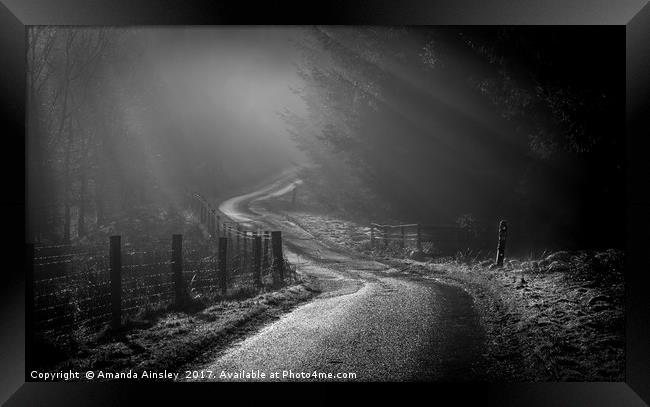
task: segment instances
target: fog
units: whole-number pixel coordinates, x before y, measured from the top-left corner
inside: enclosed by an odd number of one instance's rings
[[[278,113],[286,109],[298,112],[304,111],[303,102],[290,90],[300,82],[295,70],[298,55],[291,43],[298,30],[276,29],[222,28],[218,29],[180,28],[175,29],[140,29],[135,31],[129,40],[141,45],[138,67],[144,86],[156,86],[155,100],[147,102],[154,105],[155,114],[132,116],[131,125],[139,127],[138,131],[153,139],[163,133],[180,147],[172,153],[184,155],[178,159],[179,165],[193,161],[198,164],[198,170],[217,168],[212,175],[225,178],[202,182],[202,189],[208,188],[208,193],[227,194],[231,188],[241,187],[264,174],[271,173],[304,160],[304,155],[296,149]]]
[[[185,193],[198,192],[215,202],[245,191],[289,167],[298,167],[306,188],[313,187],[316,199],[332,211],[364,222],[391,218],[411,222],[452,223],[469,218],[495,224],[501,218],[514,219],[526,245],[546,247],[553,242],[577,246],[619,243],[621,224],[607,220],[607,213],[620,211],[622,150],[617,131],[622,119],[618,106],[623,102],[615,79],[620,66],[601,57],[614,49],[617,38],[605,30],[582,31],[538,28],[278,27],[76,28],[33,27],[29,33],[28,70],[28,161],[29,233],[36,239],[76,239],[140,208],[178,208]]]
[[[168,29],[139,30],[136,35],[144,37],[143,64],[151,68],[151,75],[159,80],[163,89],[161,97],[174,120],[184,123],[182,139],[189,143],[198,143],[205,147],[229,152],[223,156],[225,166],[238,165],[245,171],[256,171],[285,165],[301,156],[286,131],[285,125],[277,113],[287,108],[299,112],[304,110],[303,103],[290,89],[299,85],[299,79],[295,71],[299,55],[291,43],[300,32],[296,29],[269,28],[265,29],[235,28],[205,29]]]
[[[332,380],[441,380],[496,379],[620,381],[624,372],[624,216],[625,31],[618,27],[395,27],[353,26],[268,27],[27,27],[27,205],[25,273],[27,372],[99,372],[84,379],[130,378],[135,371],[238,372],[234,377],[165,376],[169,380],[265,379],[259,372],[303,371],[323,365],[344,372]]]

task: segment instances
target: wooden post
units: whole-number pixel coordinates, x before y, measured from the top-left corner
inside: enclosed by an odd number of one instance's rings
[[[384,226],[382,229],[383,234],[384,246],[385,247],[389,246],[388,245],[389,237],[388,227]]]
[[[421,225],[419,224],[417,224],[417,251],[420,252],[422,251],[421,240]]]
[[[264,234],[263,247],[263,264],[262,266],[265,271],[269,266],[269,250],[270,232],[265,230]]]
[[[262,263],[261,265],[262,249],[262,237],[256,234],[255,233],[253,245],[254,265],[253,272],[254,270],[254,275],[255,283],[257,287],[261,287],[261,269]]]
[[[228,224],[227,231],[227,236],[224,237],[227,237],[229,241],[230,240],[232,239],[232,227],[229,225]]]
[[[294,186],[292,193],[292,207],[295,207],[296,202],[297,186]]]
[[[209,203],[208,208],[208,232],[210,236],[214,236],[214,212]]]
[[[271,241],[274,260],[274,271],[278,274],[281,285],[284,281],[284,262],[282,246],[282,242],[281,231],[272,231],[271,234]]]
[[[400,227],[401,231],[401,247],[404,248],[405,246],[405,227],[403,226]]]
[[[25,322],[25,327],[26,345],[25,354],[26,374],[31,371],[34,365],[34,318],[34,257],[35,251],[33,243],[27,243],[25,249]]]
[[[241,226],[239,225],[237,225],[236,236],[236,246],[235,250],[238,256],[240,253],[240,248],[241,230]]]
[[[224,292],[227,288],[227,247],[229,238],[224,237],[219,238],[218,255],[218,263],[219,279],[221,288]]]
[[[244,259],[246,259],[248,255],[248,231],[243,231],[243,253]]]
[[[220,223],[221,223],[219,214],[218,216],[217,214],[216,219],[216,236],[219,237],[221,236],[221,228]]]
[[[374,232],[374,226],[372,223],[370,226],[370,248],[373,249],[374,247],[374,239],[375,241]]]
[[[121,325],[121,268],[122,264],[121,259],[121,237],[117,235],[110,237],[110,245],[109,254],[110,260],[111,300],[111,315],[112,313],[111,325],[113,329],[119,329]]]
[[[499,224],[498,237],[498,243],[496,259],[496,267],[502,267],[504,259],[506,245],[507,231],[507,223],[505,220],[501,220]]]
[[[175,305],[178,307],[182,306],[184,302],[184,292],[182,270],[182,234],[174,234],[172,237],[172,252],[171,265],[174,283],[175,293]]]

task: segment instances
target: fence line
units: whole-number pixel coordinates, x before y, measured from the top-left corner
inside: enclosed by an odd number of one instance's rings
[[[281,232],[243,230],[242,225],[229,221],[223,222],[220,215],[200,194],[192,194],[188,205],[200,222],[208,228],[210,239],[200,242],[183,242],[183,235],[174,235],[170,238],[125,243],[120,236],[112,236],[106,244],[78,245],[64,244],[36,246],[30,243],[26,248],[27,286],[26,298],[27,330],[32,339],[34,332],[49,335],[69,334],[71,328],[84,326],[93,330],[109,323],[114,328],[119,328],[125,319],[139,310],[183,306],[190,298],[210,300],[221,298],[234,290],[257,290],[266,287],[279,287],[295,277],[292,273],[287,273],[282,247]]]
[[[201,224],[205,227],[208,233],[213,240],[217,240],[221,237],[232,237],[239,238],[242,243],[244,238],[253,242],[255,233],[261,234],[262,230],[246,230],[244,224],[230,220],[225,220],[229,218],[215,207],[204,197],[198,193],[189,193],[185,195],[186,203],[186,208],[190,210]],[[270,239],[270,236],[262,235],[262,239]]]
[[[415,223],[390,225],[386,224],[370,223],[368,234],[363,233],[350,236],[354,239],[368,239],[371,249],[378,248],[386,248],[392,243],[396,243],[402,248],[408,247],[414,244],[418,252],[422,251],[425,244],[440,254],[454,254],[461,250],[479,246],[482,247],[492,240],[491,232],[483,222],[474,222],[470,227],[463,227],[457,224],[425,224]],[[499,228],[501,232],[501,223]]]
[[[148,250],[125,250],[120,236],[112,236],[104,249],[92,252],[40,255],[42,251],[55,250],[51,247],[33,247],[27,250],[27,287],[29,320],[38,331],[59,331],[61,327],[83,324],[93,326],[108,323],[115,329],[120,327],[124,317],[139,309],[150,308],[155,305],[181,307],[186,304],[189,298],[217,298],[234,289],[260,289],[264,287],[278,287],[286,282],[281,232],[249,233],[250,245],[237,245],[234,238],[222,237],[215,244],[192,247],[192,243],[184,243],[181,235],[173,235],[166,246]],[[71,259],[66,261],[48,262],[52,257]],[[273,248],[272,252],[267,248],[269,240]]]

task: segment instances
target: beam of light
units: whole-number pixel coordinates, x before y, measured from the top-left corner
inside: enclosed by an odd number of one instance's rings
[[[470,99],[462,99],[457,97],[457,92],[446,83],[437,78],[435,74],[427,75],[426,79],[416,72],[407,72],[405,65],[394,62],[391,57],[382,59],[381,64],[371,60],[365,55],[355,50],[346,40],[336,35],[337,30],[329,30],[322,30],[339,46],[348,52],[359,57],[366,63],[373,66],[394,80],[401,82],[401,86],[407,86],[411,89],[415,89],[426,93],[428,97],[462,117],[466,120],[474,123],[487,130],[486,132],[498,137],[511,144],[516,143],[511,134],[498,124],[493,119],[494,115],[486,111],[479,113],[481,106]],[[408,109],[402,109],[414,120],[422,121],[426,124],[430,123],[427,119],[434,119],[433,115],[416,118]]]
[[[491,167],[494,176],[507,170],[506,166],[514,164],[520,167],[526,163],[527,145],[511,131],[507,132],[477,113],[471,104],[465,103],[463,107],[459,107],[459,97],[453,98],[449,101],[434,93],[439,90],[416,75],[408,75],[394,64],[381,64],[370,60],[336,38],[330,38],[348,52],[358,56],[385,74],[394,85],[382,93],[365,93],[407,126],[413,129],[412,134],[426,135],[427,143],[433,142],[436,146],[435,153],[431,158],[436,164],[439,171],[438,179],[449,178],[450,174],[455,174],[457,180],[464,179],[472,185],[475,191],[490,191],[488,184],[480,181],[487,175],[473,168],[487,168],[486,158],[492,161]],[[395,133],[391,145],[375,145],[380,140],[372,141],[378,156],[377,161],[389,163],[399,145],[399,133]],[[399,166],[395,166],[392,176],[402,177],[398,182],[416,187],[421,180],[414,179],[413,174]],[[363,80],[362,75],[354,76],[356,72],[349,73],[347,70],[334,68],[335,72],[351,86]],[[422,105],[413,104],[411,100],[399,96],[406,91],[410,91],[412,96],[422,93],[428,96],[429,102],[422,100]],[[448,111],[444,116],[427,114],[421,110],[432,102],[440,106],[443,112]],[[507,152],[509,156],[507,162],[502,155]],[[449,115],[457,117],[449,122]],[[400,89],[400,94],[390,91]],[[449,96],[449,91],[439,93]],[[408,103],[397,103],[401,99]],[[453,133],[453,129],[462,133]],[[499,155],[493,155],[497,150]]]

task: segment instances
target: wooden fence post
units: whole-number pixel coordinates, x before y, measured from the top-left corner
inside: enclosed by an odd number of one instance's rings
[[[373,249],[374,247],[374,239],[375,241],[374,232],[374,226],[372,223],[370,226],[370,248]]]
[[[421,225],[419,224],[417,224],[417,251],[420,252],[422,251],[421,238]]]
[[[172,237],[172,261],[171,265],[174,283],[175,293],[175,306],[179,307],[183,305],[184,301],[184,292],[182,270],[182,234],[174,234]]]
[[[243,238],[244,240],[244,261],[246,261],[246,259],[248,256],[248,230],[247,232],[245,229]]]
[[[219,214],[218,216],[217,214],[216,219],[216,236],[219,237],[221,236],[221,228],[220,223],[221,223]]]
[[[405,246],[405,227],[403,226],[400,227],[401,231],[401,247],[404,248]]]
[[[284,283],[284,262],[282,246],[282,242],[281,231],[272,231],[271,234],[271,238],[272,248],[274,260],[274,271],[278,274],[281,284]]]
[[[214,210],[212,209],[210,203],[208,206],[208,231],[209,235],[214,236]]]
[[[25,354],[26,374],[31,371],[34,365],[34,338],[35,334],[34,329],[34,299],[34,259],[35,251],[33,243],[27,243],[25,249],[25,282],[26,286],[25,295],[25,325],[26,345]]]
[[[255,283],[257,287],[261,287],[261,266],[262,266],[261,262],[262,252],[262,237],[255,233],[254,238],[253,246],[254,262],[254,275]]]
[[[506,245],[507,231],[507,223],[505,220],[501,220],[499,224],[498,237],[498,243],[496,259],[496,267],[502,267],[504,259]]]
[[[240,248],[241,230],[241,226],[239,225],[237,225],[236,236],[236,245],[235,250],[238,256],[240,253]]]
[[[265,271],[269,266],[269,248],[270,232],[265,230],[264,234],[263,247],[263,264],[262,266]]]
[[[226,237],[219,238],[218,255],[218,261],[219,279],[222,290],[225,292],[227,288],[227,254],[228,238]]]
[[[112,313],[111,325],[113,329],[119,329],[121,325],[121,268],[122,264],[121,257],[121,237],[117,235],[110,237],[110,246],[109,253],[110,261],[111,301],[111,315]]]

